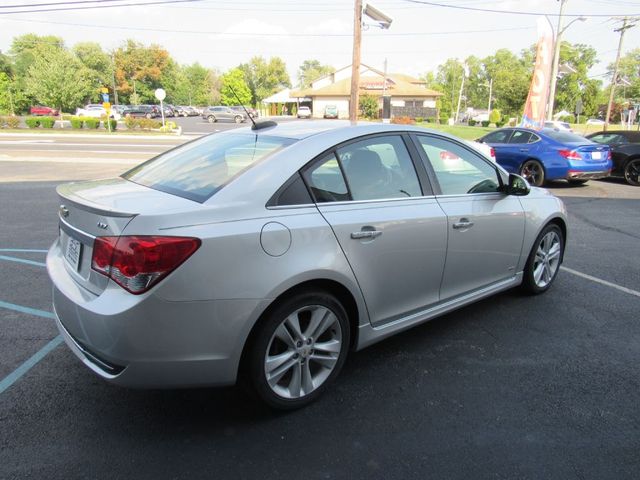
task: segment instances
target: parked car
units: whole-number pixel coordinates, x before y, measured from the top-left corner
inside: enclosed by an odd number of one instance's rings
[[[174,106],[173,109],[176,116],[187,117],[189,116],[188,107],[184,106]]]
[[[309,107],[307,106],[300,106],[297,111],[297,118],[301,119],[304,118],[311,118],[312,113]]]
[[[156,118],[161,116],[159,106],[153,105],[131,105],[126,108],[124,115],[125,117],[142,118]]]
[[[270,123],[210,135],[170,150],[114,179],[59,185],[59,236],[47,254],[47,270],[53,282],[53,303],[57,326],[70,349],[93,372],[113,384],[137,387],[228,385],[241,380],[270,406],[286,410],[305,406],[324,392],[339,373],[349,353],[484,297],[521,285],[529,293],[541,293],[551,288],[564,256],[567,220],[564,204],[546,190],[533,188],[520,176],[508,173],[457,138],[412,126],[333,121]],[[461,160],[452,170],[441,160],[451,155]]]
[[[100,104],[88,104],[83,108],[79,108],[75,111],[77,116],[82,116],[95,118],[99,118],[106,117],[107,113],[106,109]],[[117,110],[111,109],[110,112],[110,118],[114,119],[119,120],[121,116]]]
[[[327,105],[326,107],[325,105],[324,115],[323,115],[325,119],[336,119],[339,117],[339,113],[338,109],[336,105]]]
[[[244,113],[232,110],[230,107],[224,106],[210,106],[205,109],[202,114],[202,118],[206,120],[210,123],[214,123],[218,121],[225,121],[223,120],[233,121],[236,123],[246,122],[246,117]]]
[[[605,121],[601,119],[595,118],[591,118],[586,121],[587,126],[588,125],[604,125],[605,123]]]
[[[259,117],[257,110],[251,107],[245,106],[231,106],[230,108],[235,111],[244,114],[246,117],[247,111],[249,116],[249,117],[254,118],[254,119]]]
[[[557,129],[563,131],[573,132],[573,130],[570,125],[569,123],[561,121],[545,121],[544,123],[544,127],[547,128]]]
[[[522,128],[503,128],[490,133],[477,140],[494,148],[497,163],[510,172],[518,173],[534,186],[542,186],[546,180],[565,179],[574,184],[581,184],[591,179],[603,178],[609,175],[612,165],[610,147],[596,143],[573,133],[550,129],[534,130]]]
[[[613,167],[611,173],[612,176],[622,177],[631,185],[640,186],[640,132],[636,131],[631,131],[622,130],[618,131],[604,131],[591,134],[587,136],[588,139],[597,143],[609,145],[611,149],[612,155]]]
[[[36,116],[44,116],[42,115],[51,116],[55,116],[59,115],[59,110],[57,109],[45,106],[32,106],[30,109],[30,114]]]

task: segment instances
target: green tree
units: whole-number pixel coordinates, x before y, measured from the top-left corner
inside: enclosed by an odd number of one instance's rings
[[[112,85],[113,64],[110,55],[104,52],[99,44],[94,42],[83,42],[76,44],[73,48],[73,52],[82,63],[99,82],[103,85]]]
[[[40,56],[36,58],[29,68],[25,86],[27,95],[37,102],[56,107],[62,110],[71,111],[81,104],[99,88],[98,82],[91,82],[91,74],[76,57],[65,50],[50,51],[47,56]]]
[[[378,106],[378,102],[377,98],[370,94],[364,93],[359,96],[359,109],[362,115],[366,118],[370,119],[374,119],[378,117],[379,110]]]
[[[0,50],[0,73],[4,73],[8,76],[12,76],[13,74],[13,66],[11,60],[8,56],[4,54]]]
[[[328,65],[323,65],[317,60],[305,60],[298,69],[298,77],[299,87],[302,89],[309,88],[313,81],[330,74],[334,72],[334,68]]]
[[[588,78],[588,72],[597,62],[597,53],[595,49],[589,46],[582,44],[577,44],[573,45],[568,42],[562,42],[560,49],[560,64],[572,67],[575,73],[568,74],[559,79],[557,83],[554,105],[555,111],[565,110],[571,112],[575,111],[576,102],[580,99],[585,104],[592,105],[596,99],[590,98],[593,94],[593,86],[598,83]],[[588,84],[591,88],[586,88]]]
[[[630,51],[621,57],[619,67],[619,76],[632,84],[624,89],[619,87],[616,91],[618,100],[622,101],[625,94],[627,98],[636,99],[640,99],[640,48],[635,48]],[[614,68],[614,64],[611,64],[607,67],[611,75],[612,75]]]
[[[222,76],[221,81],[221,92],[220,90],[221,102],[225,105],[235,105],[239,104],[243,105],[247,104],[252,100],[251,91],[245,80],[244,72],[239,68],[235,68],[230,70]]]
[[[521,115],[528,92],[533,72],[533,62],[530,62],[523,54],[520,58],[507,49],[499,49],[494,55],[486,57],[483,62],[487,77],[493,80],[493,105],[507,115]]]
[[[13,105],[11,87],[11,80],[9,76],[4,71],[0,71],[0,113],[13,113]]]
[[[181,66],[175,71],[175,75],[173,83],[173,89],[168,91],[171,101],[177,104],[202,105],[209,105],[219,103],[220,99],[220,79],[216,72],[201,66],[198,62],[191,65]]]
[[[268,62],[262,56],[255,56],[247,64],[241,64],[238,68],[243,71],[245,79],[251,93],[251,103],[255,106],[263,99],[284,88],[291,87],[290,80],[286,68],[285,62],[279,57],[271,57]]]

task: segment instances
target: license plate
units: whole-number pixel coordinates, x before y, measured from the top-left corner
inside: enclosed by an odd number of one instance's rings
[[[79,266],[82,248],[82,244],[79,241],[69,237],[68,240],[65,256],[66,259],[73,268],[77,271]]]
[[[602,153],[600,152],[595,151],[591,153],[591,155],[592,159],[596,160],[600,160],[602,157]]]

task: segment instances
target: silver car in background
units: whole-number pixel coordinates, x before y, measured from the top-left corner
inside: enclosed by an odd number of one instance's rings
[[[520,176],[508,174],[463,141],[440,133],[406,125],[352,124],[341,121],[304,121],[277,125],[273,122],[206,136],[162,154],[117,178],[60,185],[59,236],[48,253],[47,268],[53,283],[53,302],[58,327],[71,350],[95,373],[114,384],[136,387],[183,387],[229,385],[241,379],[258,397],[276,409],[296,409],[316,399],[338,374],[349,351],[358,350],[391,335],[498,292],[521,285],[527,292],[542,293],[552,285],[563,259],[567,220],[563,203],[544,189],[532,188]]]

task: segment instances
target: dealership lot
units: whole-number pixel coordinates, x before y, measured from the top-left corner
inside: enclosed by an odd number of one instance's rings
[[[0,385],[0,478],[288,478],[301,475],[307,478],[634,478],[640,466],[640,377],[636,368],[640,361],[640,258],[635,254],[640,236],[637,208],[640,190],[617,181],[589,182],[588,187],[568,188],[559,182],[551,188],[565,198],[569,210],[570,226],[565,265],[551,291],[533,298],[511,291],[468,307],[352,355],[332,391],[306,409],[288,414],[274,414],[233,388],[172,391],[134,391],[107,385],[84,367],[60,341],[51,317],[51,289],[43,265],[46,250],[57,234],[55,186],[61,181],[118,174],[127,164],[71,163],[78,150],[62,158],[24,163],[0,160],[3,182],[0,187]]]

